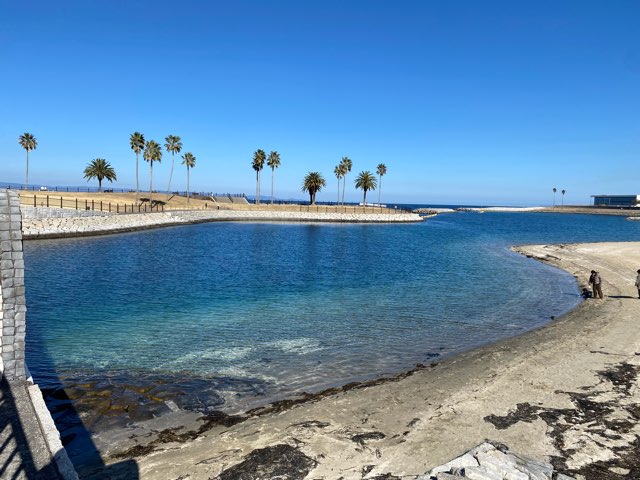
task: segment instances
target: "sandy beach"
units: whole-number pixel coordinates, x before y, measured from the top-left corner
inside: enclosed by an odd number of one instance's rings
[[[345,387],[229,417],[219,416],[202,417],[189,413],[178,412],[122,430],[100,433],[93,439],[106,462],[112,464],[109,474],[118,479],[117,462],[133,457],[143,479],[187,478],[191,479],[236,478],[245,470],[266,472],[264,479],[279,468],[297,468],[295,478],[332,479],[415,478],[487,439],[505,444],[513,451],[551,461],[557,470],[582,479],[639,479],[640,393],[638,375],[640,371],[639,301],[633,282],[640,263],[640,243],[599,243],[517,247],[516,251],[567,270],[583,285],[593,267],[603,274],[605,300],[586,300],[580,307],[540,329],[384,380]],[[86,465],[78,470],[89,478],[97,478],[105,472]],[[288,467],[280,465],[285,457],[292,461]]]

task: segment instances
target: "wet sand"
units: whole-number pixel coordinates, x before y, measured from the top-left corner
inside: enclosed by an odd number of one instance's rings
[[[514,250],[574,273],[582,287],[592,267],[602,273],[605,300],[588,300],[572,312],[538,330],[408,372],[391,379],[348,386],[259,409],[234,417],[177,412],[128,427],[98,434],[93,438],[105,461],[114,464],[125,458],[135,458],[142,479],[269,478],[287,471],[295,478],[323,479],[415,478],[487,439],[507,444],[510,450],[551,461],[557,470],[582,479],[640,479],[640,301],[633,283],[640,264],[640,242],[519,247]],[[101,478],[103,471],[88,463],[77,467],[84,478]],[[242,476],[243,472],[261,472],[262,477]],[[119,478],[114,468],[109,472],[110,478]]]

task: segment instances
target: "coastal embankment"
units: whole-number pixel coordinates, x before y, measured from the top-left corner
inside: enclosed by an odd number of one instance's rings
[[[446,208],[433,208],[429,207],[414,209],[412,212],[422,214],[435,214],[465,212],[486,213],[549,213],[572,214],[600,215],[621,216],[628,217],[629,220],[640,220],[640,209],[618,208],[598,206],[564,206],[546,207],[538,206],[536,207],[468,207]]]
[[[257,222],[292,222],[369,223],[404,223],[419,222],[424,219],[417,214],[404,212],[390,214],[386,213],[356,213],[304,211],[298,212],[272,210],[232,210],[228,209],[212,210],[184,210],[148,213],[117,214],[105,212],[83,211],[55,208],[28,207],[22,206],[24,218],[23,223],[23,239],[61,238],[99,235],[128,232],[147,229],[189,224],[224,221]]]
[[[296,469],[296,478],[367,479],[425,478],[424,473],[488,439],[507,445],[510,450],[551,462],[557,471],[585,479],[639,479],[640,390],[638,386],[640,370],[639,301],[634,285],[635,272],[640,266],[640,242],[524,246],[514,250],[572,273],[583,286],[592,268],[602,272],[605,300],[587,300],[574,310],[540,329],[429,365],[421,365],[396,377],[349,385],[316,394],[306,394],[234,416],[215,414],[199,417],[194,413],[178,412],[122,429],[101,432],[93,438],[107,462],[116,462],[124,458],[135,458],[142,479],[186,478],[240,478],[243,472],[265,472],[265,479],[272,473]],[[77,464],[84,478],[100,478],[101,469]]]

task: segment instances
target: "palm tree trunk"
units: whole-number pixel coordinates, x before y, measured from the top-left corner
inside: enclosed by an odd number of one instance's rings
[[[379,178],[379,193],[378,204],[380,207],[381,203],[381,176],[383,175],[380,175]]]
[[[338,199],[337,204],[340,205],[340,178],[338,178]]]
[[[138,153],[136,153],[136,203],[140,202],[139,201],[139,184],[138,165]]]
[[[189,194],[190,186],[190,170],[188,166],[187,169],[187,204],[189,204],[189,200],[190,196]]]
[[[28,181],[29,163],[29,152],[27,149],[26,154],[26,178],[25,189],[28,190]]]
[[[274,203],[274,168],[272,168],[272,173],[271,192],[271,205],[275,204]]]
[[[344,206],[344,195],[346,187],[346,173],[345,176],[343,178],[343,184],[342,201],[342,206]]]
[[[368,190],[364,189],[364,192],[363,207],[367,208],[366,207],[366,197],[367,191]]]
[[[149,202],[151,206],[152,204],[152,167],[153,161],[150,161],[150,183],[149,198]]]
[[[256,188],[256,197],[255,201],[256,205],[259,204],[259,189],[260,181],[259,174],[259,170],[257,170],[256,173],[256,183],[257,181]]]
[[[169,194],[171,193],[171,189],[172,177],[174,166],[174,154],[172,151],[172,163],[170,172],[170,176],[169,180],[168,189],[167,189]]]
[[[99,188],[98,192],[100,193],[102,191],[101,187],[102,179],[98,178],[99,184]]]

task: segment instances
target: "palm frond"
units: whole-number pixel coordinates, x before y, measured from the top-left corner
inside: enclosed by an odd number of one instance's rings
[[[352,160],[345,156],[344,156],[341,161],[341,165],[343,165],[345,169],[345,174],[350,172],[352,168]]]
[[[358,176],[355,181],[355,185],[356,189],[361,189],[365,191],[375,190],[377,187],[377,181],[375,176],[369,171],[362,171]]]
[[[162,156],[162,150],[160,144],[152,140],[146,142],[143,157],[144,160],[151,163],[156,162],[161,162]]]
[[[196,164],[196,158],[192,153],[188,152],[182,156],[183,160],[181,163],[182,164],[187,166],[187,168],[194,168]]]
[[[37,139],[30,133],[25,133],[20,136],[18,140],[20,145],[26,150],[28,151],[35,150],[37,147]]]
[[[252,164],[252,168],[257,172],[261,171],[263,169],[266,159],[266,154],[263,149],[259,149],[254,152]]]
[[[106,179],[110,182],[117,180],[116,172],[109,162],[102,158],[96,158],[91,161],[84,170],[84,178],[88,180],[95,178],[98,180],[100,189],[101,189],[102,181]]]
[[[314,194],[320,191],[322,187],[326,186],[326,182],[322,175],[318,172],[310,172],[303,178],[302,191],[305,192],[309,192],[310,194]]]
[[[165,149],[169,152],[173,154],[177,154],[181,152],[182,148],[181,136],[169,135],[165,139],[166,143],[165,144]]]
[[[273,170],[276,168],[279,168],[281,162],[280,161],[280,156],[278,152],[276,151],[271,151],[269,154],[267,161],[267,165]]]
[[[135,132],[130,135],[130,146],[133,151],[137,154],[141,153],[144,149],[145,145],[145,139],[143,134],[139,132]]]

